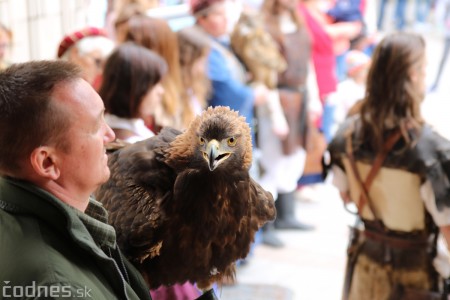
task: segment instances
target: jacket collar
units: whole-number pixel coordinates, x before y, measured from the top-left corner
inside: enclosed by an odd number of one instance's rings
[[[102,258],[109,259],[106,255],[96,244],[91,235],[75,211],[67,205],[50,193],[28,182],[4,177],[0,177],[0,208],[12,214],[16,214],[31,215],[51,225],[51,227],[65,235],[69,234],[74,241],[82,247],[93,252]]]

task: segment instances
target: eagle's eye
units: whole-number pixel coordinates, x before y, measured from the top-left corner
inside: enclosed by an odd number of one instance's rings
[[[199,143],[200,145],[204,145],[205,143],[205,139],[203,137],[199,137]]]
[[[235,137],[232,137],[228,138],[227,142],[229,146],[235,146],[237,142],[237,139]]]

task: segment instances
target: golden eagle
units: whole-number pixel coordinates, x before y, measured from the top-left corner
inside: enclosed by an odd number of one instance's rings
[[[109,212],[109,221],[116,228],[119,247],[141,272],[151,288],[189,281],[196,282],[199,288],[206,289],[213,283],[235,275],[235,261],[247,256],[256,231],[266,222],[274,219],[276,214],[273,197],[248,175],[252,160],[252,147],[250,129],[244,118],[225,106],[207,109],[193,121],[185,132],[166,127],[156,136],[138,143],[126,146],[111,153],[109,157],[111,177],[96,193],[96,198],[101,201]]]

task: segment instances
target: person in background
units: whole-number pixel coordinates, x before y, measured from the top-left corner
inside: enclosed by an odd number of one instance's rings
[[[0,71],[6,68],[10,65],[10,63],[7,59],[8,57],[7,55],[9,50],[11,46],[11,42],[13,37],[12,31],[4,25],[5,24],[0,23]]]
[[[337,84],[337,80],[336,61],[333,46],[333,39],[329,32],[326,29],[326,18],[325,13],[319,8],[319,0],[301,0],[298,7],[300,13],[303,17],[311,35],[312,47],[312,58],[317,82],[319,97],[324,107],[328,95],[336,90]],[[321,120],[316,120],[316,126],[321,126]]]
[[[114,42],[107,37],[106,33],[103,29],[95,27],[88,27],[75,31],[65,36],[61,41],[58,47],[57,58],[69,61],[75,64],[81,68],[83,72],[83,78],[93,86],[97,91],[101,84],[104,62],[113,50],[115,46]]]
[[[351,50],[352,44],[356,39],[362,38],[364,35],[365,27],[362,4],[365,3],[360,0],[328,0],[330,7],[329,9],[325,11],[326,19],[328,24],[326,27],[330,35],[333,39],[336,58],[337,76],[339,82],[345,79],[346,75],[346,65],[345,61],[347,53]]]
[[[208,105],[215,106],[221,105],[228,106],[232,109],[238,111],[240,115],[244,116],[249,124],[254,127],[253,120],[254,116],[253,112],[254,106],[265,102],[268,90],[266,86],[260,85],[253,87],[247,86],[247,75],[244,67],[232,51],[230,47],[229,40],[230,32],[228,26],[230,19],[229,12],[227,8],[227,0],[196,0],[191,2],[191,10],[196,20],[196,25],[198,29],[209,41],[211,49],[210,53],[208,57],[207,66],[208,77],[211,81],[212,85],[211,93],[208,99]]]
[[[149,10],[160,6],[160,2],[157,0],[107,0],[107,9],[105,19],[105,28],[108,33],[108,36],[115,41],[122,39],[117,35],[120,35],[121,25],[126,21],[133,15],[138,14],[145,14]]]
[[[311,121],[314,126],[311,128],[309,144],[303,175],[300,179],[298,183],[303,198],[309,198],[306,194],[314,188],[317,183],[322,183],[322,167],[321,160],[326,143],[325,137],[329,130],[329,124],[332,118],[332,110],[326,105],[328,96],[337,89],[337,82],[336,59],[333,46],[333,39],[327,31],[325,25],[325,13],[321,9],[319,0],[301,0],[298,5],[298,9],[300,14],[303,18],[311,36],[313,69],[315,76],[315,85],[308,84],[310,93],[315,91],[310,87],[317,86],[317,92],[320,102],[318,106],[312,96],[310,103],[311,117]]]
[[[108,212],[91,195],[99,186],[107,181],[110,175],[105,145],[115,139],[114,133],[104,120],[104,106],[102,100],[90,84],[83,79],[81,70],[71,63],[60,60],[48,61],[34,61],[13,65],[0,73],[0,142],[3,146],[0,150],[0,254],[0,280],[14,291],[21,287],[26,296],[34,299],[51,298],[79,298],[100,300],[121,299],[151,299],[148,287],[140,274],[122,255],[117,245],[115,229],[107,224]],[[7,286],[3,285],[3,297],[7,297]]]
[[[100,88],[99,93],[104,102],[106,111],[105,119],[107,123],[114,131],[117,138],[132,143],[154,136],[154,133],[144,123],[153,123],[154,115],[158,106],[162,105],[161,102],[164,89],[161,83],[167,72],[167,65],[164,59],[154,52],[131,42],[126,42],[116,48],[107,60],[105,64],[104,73],[104,80]]]
[[[444,30],[444,48],[442,52],[441,58],[439,62],[439,66],[433,82],[430,88],[430,91],[433,92],[437,91],[438,89],[442,74],[447,62],[448,55],[450,51],[450,0],[438,0],[436,4],[436,18],[439,24]]]
[[[198,115],[207,107],[207,100],[211,92],[211,83],[207,74],[207,60],[211,49],[209,41],[196,27],[187,27],[177,31],[180,54],[180,63],[182,79],[185,90],[185,97],[189,99],[191,108],[194,114]]]
[[[353,203],[361,223],[353,229],[348,249],[348,259],[344,287],[343,299],[446,299],[448,295],[448,281],[442,280],[450,277],[449,254],[439,261],[437,242],[440,233],[450,244],[450,201],[448,196],[450,173],[448,166],[450,162],[450,141],[439,135],[422,119],[420,107],[426,92],[425,82],[426,72],[426,43],[420,35],[412,33],[394,33],[383,38],[375,49],[367,79],[367,90],[359,112],[344,123],[328,146],[329,156],[326,160],[333,173],[333,182],[338,189],[345,204]]]
[[[382,37],[382,35],[377,26],[377,13],[378,15],[377,6],[378,5],[377,1],[361,0],[361,4],[360,6],[363,16],[363,21],[364,25],[361,34],[357,37],[351,41],[351,50],[359,50],[365,52],[370,57],[377,43]]]
[[[302,175],[306,157],[305,150],[309,123],[308,110],[308,99],[307,78],[312,74],[308,72],[312,64],[311,53],[312,46],[310,37],[304,20],[297,10],[298,0],[264,0],[261,10],[261,14],[266,28],[276,42],[277,46],[286,62],[287,68],[283,71],[277,74],[277,87],[284,112],[289,125],[289,133],[286,138],[280,139],[270,133],[270,128],[263,130],[268,125],[264,118],[259,119],[259,144],[262,154],[261,164],[265,172],[261,177],[260,184],[272,193],[276,199],[277,217],[274,223],[276,229],[312,230],[313,226],[299,221],[296,216],[296,198],[297,182]]]
[[[356,103],[364,98],[366,90],[366,84],[367,74],[370,66],[371,58],[363,52],[358,50],[352,50],[347,55],[346,59],[347,79],[346,79],[338,84],[337,91],[330,95],[329,102],[334,108],[333,124],[331,130],[331,134],[333,137],[338,128],[344,121],[347,117],[350,110]]]
[[[418,31],[423,31],[427,29],[427,19],[433,0],[415,0],[415,18],[414,29]],[[406,16],[408,8],[408,0],[396,0],[394,12],[394,26],[397,31],[404,31],[407,25]],[[380,2],[378,19],[377,24],[379,30],[384,30],[384,19],[386,8],[387,0],[381,0]]]
[[[414,30],[421,32],[425,32],[425,31],[429,30],[428,18],[430,14],[432,7],[436,5],[437,0],[416,0],[415,3],[415,17]]]
[[[145,15],[145,9],[138,3],[130,3],[130,4],[123,6],[121,10],[119,10],[117,15],[114,19],[114,24],[113,28],[114,36],[114,40],[118,43],[125,41],[128,29],[127,23],[133,16],[140,15]]]
[[[406,11],[407,0],[396,0],[394,16],[395,28],[400,31],[403,30],[406,25],[405,15]],[[386,8],[387,0],[381,0],[380,3],[378,18],[377,25],[379,30],[383,30],[384,28],[384,19]]]
[[[181,130],[185,129],[195,116],[190,108],[190,104],[188,99],[183,98],[184,87],[182,82],[179,57],[179,49],[177,35],[170,27],[167,21],[163,19],[138,14],[130,18],[124,25],[124,40],[118,40],[119,44],[129,40],[156,52],[165,59],[168,65],[168,73],[163,80],[163,86],[165,91],[162,104],[155,116],[155,124],[147,124],[156,134],[163,126],[170,126]]]

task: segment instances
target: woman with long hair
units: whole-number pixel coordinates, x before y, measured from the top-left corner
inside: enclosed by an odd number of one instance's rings
[[[167,21],[163,19],[151,17],[144,15],[136,15],[131,17],[123,27],[123,36],[125,40],[117,42],[131,41],[154,51],[163,57],[166,61],[168,65],[168,73],[163,82],[163,86],[165,90],[163,98],[163,110],[156,115],[156,132],[160,127],[171,126],[180,129],[185,129],[194,116],[190,108],[188,100],[181,96],[184,88],[181,76],[179,57],[179,49],[177,35],[170,27]]]
[[[345,203],[353,202],[356,206],[356,213],[361,223],[354,229],[348,250],[348,260],[343,299],[420,299],[415,297],[442,297],[442,278],[449,278],[448,258],[444,260],[444,265],[437,260],[437,240],[440,232],[448,243],[450,239],[450,182],[450,142],[432,130],[421,116],[420,107],[425,95],[425,73],[426,65],[425,42],[421,36],[411,33],[394,33],[385,37],[375,49],[368,75],[366,93],[359,112],[342,125],[328,147],[334,183],[338,188]]]
[[[104,102],[106,113],[105,118],[108,124],[114,131],[117,138],[129,142],[136,142],[153,136],[155,134],[144,125],[154,123],[155,115],[161,105],[162,99],[164,92],[162,82],[167,72],[167,65],[163,58],[153,51],[131,42],[126,42],[116,48],[106,61],[104,72],[104,79],[101,87],[99,93]]]

